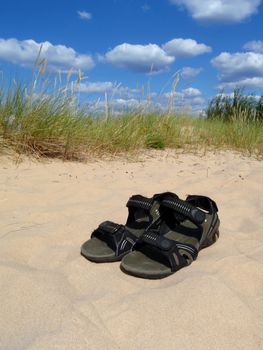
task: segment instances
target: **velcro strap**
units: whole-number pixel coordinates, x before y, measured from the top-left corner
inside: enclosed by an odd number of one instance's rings
[[[142,236],[142,242],[153,246],[158,248],[162,250],[170,250],[173,246],[177,245],[174,243],[176,242],[169,239],[167,239],[159,234],[152,231],[147,231],[149,232],[145,232]]]
[[[193,222],[197,224],[201,224],[204,222],[205,218],[205,213],[196,207],[182,200],[178,199],[164,199],[160,204],[164,206],[172,209],[176,211],[177,213],[181,214],[189,219]]]
[[[142,242],[156,247],[162,250],[169,251],[172,247],[176,246],[176,241],[171,240],[167,239],[161,235],[152,231],[147,231],[149,232],[145,232],[142,237]]]
[[[154,254],[158,254],[160,256],[164,257],[169,263],[171,267],[172,271],[175,271],[181,267],[185,266],[191,263],[191,261],[195,260],[197,256],[198,252],[195,247],[187,244],[180,243],[180,242],[168,239],[161,235],[153,231],[149,231],[144,233],[137,243],[137,249],[142,250],[142,253],[147,246],[149,250],[153,250]]]
[[[141,240],[140,241],[148,244],[153,245],[157,247],[159,247],[159,245],[160,235],[152,231],[147,231],[141,236]]]
[[[197,253],[196,249],[185,244],[172,240],[168,239],[161,235],[152,231],[148,231],[143,234],[142,239],[141,241],[145,243],[156,247],[162,250],[167,251],[171,250],[172,248],[185,249],[189,251],[193,255]]]
[[[152,206],[152,200],[148,198],[138,195],[134,195],[136,196],[131,196],[126,205],[128,207],[134,207],[143,209],[148,210],[150,210]]]
[[[91,238],[95,237],[107,243],[108,246],[115,252],[115,256],[117,257],[126,252],[131,250],[136,241],[136,237],[134,238],[132,234],[127,231],[124,225],[120,225],[109,221],[105,221],[99,225],[97,229],[92,232]]]
[[[117,232],[122,226],[122,225],[117,224],[110,221],[105,221],[100,224],[98,228],[108,233],[113,234]]]

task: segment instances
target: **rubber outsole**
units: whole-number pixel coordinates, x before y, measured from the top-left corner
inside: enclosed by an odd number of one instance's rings
[[[163,279],[163,278],[171,276],[174,272],[172,272],[168,274],[161,274],[151,275],[140,273],[134,273],[125,269],[121,264],[120,267],[121,271],[128,275],[144,279],[150,279],[152,280]]]

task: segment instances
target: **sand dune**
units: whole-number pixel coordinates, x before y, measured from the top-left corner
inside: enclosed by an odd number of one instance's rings
[[[143,162],[127,162],[123,160],[93,162],[88,164],[56,161],[37,162],[25,160],[18,166],[6,157],[0,158],[0,286],[0,349],[6,350],[37,349],[111,349],[123,349],[127,350],[150,349],[202,350],[207,349],[232,350],[239,349],[254,350],[263,348],[263,162],[241,156],[231,152],[211,153],[204,156],[192,155],[176,155],[173,151],[147,153]],[[126,217],[126,201],[130,195],[138,193],[149,196],[155,193],[168,190],[175,192],[183,198],[188,194],[202,194],[210,196],[217,202],[221,221],[220,238],[216,244],[202,251],[197,260],[190,266],[165,279],[153,281],[140,279],[126,275],[119,270],[119,263],[93,264],[79,255],[80,246],[101,221],[107,219],[124,224]]]

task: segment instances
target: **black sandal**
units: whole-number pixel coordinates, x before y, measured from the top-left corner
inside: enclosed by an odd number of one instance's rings
[[[213,244],[219,238],[219,226],[220,222],[217,213],[218,209],[216,203],[208,197],[202,196],[188,196],[186,201],[181,200],[174,194],[168,193],[162,200],[160,205],[161,223],[158,229],[151,229],[142,235],[134,247],[134,251],[131,252],[122,259],[121,268],[126,273],[139,277],[151,279],[158,279],[166,277],[174,273],[180,269],[191,264],[197,257],[200,250]]]
[[[98,228],[91,234],[91,238],[81,246],[81,254],[90,261],[97,262],[112,262],[121,260],[123,256],[130,252],[141,235],[147,230],[157,224],[159,217],[159,208],[160,204],[159,201],[154,198],[147,198],[140,195],[133,195],[128,201],[126,205],[129,212],[126,224],[122,225],[117,224],[110,221],[106,221],[100,224]]]

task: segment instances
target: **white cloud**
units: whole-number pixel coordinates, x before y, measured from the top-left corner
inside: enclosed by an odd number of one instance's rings
[[[122,86],[122,84],[120,83],[107,81],[103,82],[99,81],[94,81],[96,82],[80,82],[77,86],[77,90],[82,93],[95,94],[103,94],[106,92],[110,94],[112,96],[117,96],[123,99],[130,99],[139,98],[141,94],[141,90],[137,89],[133,89],[126,86]]]
[[[199,89],[190,87],[191,88],[187,88],[180,91],[169,92],[165,94],[165,97],[168,98],[173,97],[183,99],[191,99],[193,98],[202,96],[202,92]]]
[[[38,43],[31,39],[21,41],[13,38],[11,39],[0,39],[0,60],[2,60],[23,66],[29,66],[33,65],[39,53],[42,44],[41,59],[45,58],[50,69],[60,70],[79,69],[85,71],[91,69],[95,65],[91,56],[83,54],[78,54],[73,48],[62,45],[52,45],[50,42],[46,41],[42,43]]]
[[[253,89],[263,87],[263,54],[258,53],[254,52],[239,52],[232,54],[227,52],[223,52],[212,60],[211,62],[214,67],[218,69],[219,73],[219,82],[220,80],[219,88],[225,88],[229,89],[237,87],[251,88]]]
[[[202,68],[183,67],[181,72],[181,76],[183,79],[192,78],[198,75],[202,70]]]
[[[258,41],[254,40],[252,41],[250,41],[246,43],[243,47],[246,51],[247,50],[252,51],[260,53],[263,53],[263,41],[259,40]]]
[[[163,45],[162,46],[163,49],[168,55],[176,57],[191,57],[211,52],[212,51],[211,47],[208,46],[204,44],[200,44],[195,41],[196,40],[190,39],[188,39],[176,38],[172,40]]]
[[[90,20],[92,18],[92,14],[88,12],[84,11],[77,11],[78,14],[81,19],[86,20]]]
[[[79,92],[88,93],[103,93],[109,91],[110,91],[114,88],[114,84],[111,82],[88,82],[86,83],[79,83],[77,87]]]
[[[222,82],[233,82],[238,81],[249,78],[254,78],[259,76],[263,76],[263,54],[251,52],[241,53],[236,53],[232,54],[227,52],[223,52],[211,61],[213,66],[219,70],[219,77]]]
[[[201,91],[199,89],[190,87],[191,88],[187,88],[180,91],[169,92],[165,94],[164,95],[164,96],[166,100],[166,105],[172,103],[174,107],[175,110],[183,111],[187,110],[196,113],[201,111],[205,108],[206,104],[206,100],[203,95]]]
[[[111,114],[115,115],[122,114],[127,111],[134,113],[144,113],[156,111],[162,111],[162,106],[157,102],[150,101],[145,99],[125,98],[113,98],[108,101],[108,110]],[[88,107],[91,113],[100,115],[105,113],[105,100],[97,100],[95,103],[95,101],[88,103]]]
[[[225,82],[218,85],[219,89],[229,89],[231,90],[239,87],[243,87],[247,89],[252,89],[263,88],[263,77],[254,77],[252,78],[247,78],[239,80],[232,82]]]
[[[199,89],[190,87],[190,88],[183,89],[182,92],[184,95],[184,97],[194,97],[201,96],[202,94],[202,93]]]
[[[138,100],[134,99],[129,99],[117,98],[119,99],[115,99],[111,102],[116,106],[114,107],[125,108],[138,108],[140,106],[140,102]]]
[[[190,14],[194,19],[199,21],[228,22],[239,22],[245,19],[258,12],[258,8],[262,0],[198,0],[200,1],[192,0],[169,0],[173,4],[178,5],[186,8]]]
[[[115,95],[122,96],[122,97],[127,99],[136,98],[140,96],[141,94],[141,90],[133,88],[133,89],[128,87],[119,85],[117,89],[114,90]]]
[[[133,71],[150,73],[151,72],[157,72],[162,71],[167,69],[170,64],[174,62],[174,57],[170,56],[156,44],[140,45],[134,45],[126,43],[117,46],[111,50],[106,53],[104,60],[118,67],[125,68],[129,69]]]
[[[125,68],[134,71],[148,73],[156,73],[167,70],[168,67],[174,62],[177,57],[193,57],[204,53],[211,52],[212,48],[204,44],[200,44],[192,39],[186,39],[176,38],[166,43],[161,47],[155,44],[141,45],[135,45],[127,43],[120,44],[109,51],[103,56],[98,56],[98,60],[101,62],[107,62],[121,68]],[[201,71],[196,69],[197,70],[187,68],[189,69],[184,71],[185,76],[192,76],[196,75]]]
[[[108,94],[107,102],[110,113],[117,114],[128,110],[134,112],[144,111],[149,112],[153,111],[166,112],[172,108],[176,111],[186,111],[196,113],[201,111],[205,107],[206,101],[202,93],[199,89],[191,87],[183,89],[180,91],[169,92],[161,95],[154,92],[144,95],[143,90],[129,88],[116,83],[108,82],[88,82],[88,83],[79,83],[79,91],[86,93],[101,93],[102,95],[96,101],[92,100],[88,103],[88,108],[94,113],[100,114],[105,112],[105,100],[103,94],[106,90]]]

